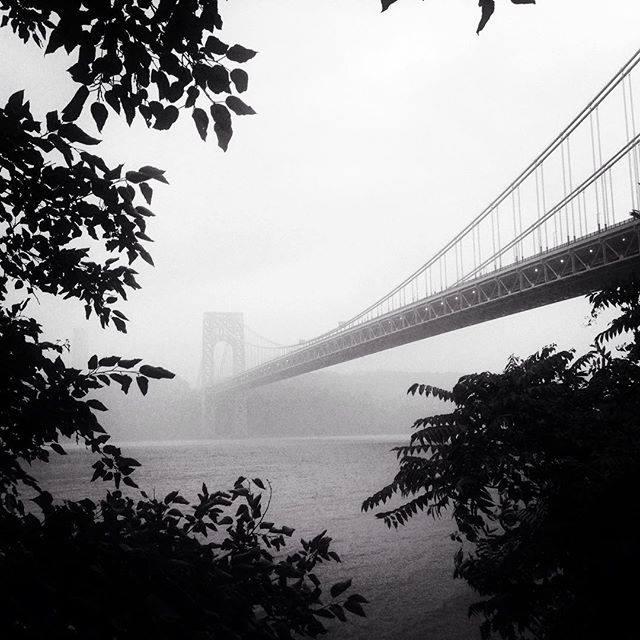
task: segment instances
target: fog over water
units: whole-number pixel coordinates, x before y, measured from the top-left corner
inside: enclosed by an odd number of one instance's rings
[[[362,437],[356,438],[277,439],[242,441],[214,441],[123,444],[123,448],[142,462],[139,481],[142,487],[161,496],[180,486],[187,497],[195,496],[204,480],[210,489],[230,487],[239,474],[269,479],[274,492],[267,519],[296,528],[290,544],[293,550],[301,537],[308,539],[327,528],[342,562],[318,570],[331,583],[351,576],[356,591],[365,595],[371,602],[367,607],[367,619],[350,617],[348,624],[337,626],[335,637],[353,640],[465,640],[476,636],[475,624],[467,620],[466,611],[474,597],[465,584],[452,578],[452,555],[456,548],[447,536],[454,527],[447,517],[437,521],[418,519],[397,531],[388,529],[370,513],[360,512],[361,501],[388,480],[395,469],[395,456],[389,450],[403,439],[395,437]],[[68,457],[57,456],[52,463],[41,468],[43,483],[57,495],[80,499],[89,495],[99,495],[102,487],[90,484],[89,454],[77,449],[70,449]]]
[[[477,1],[402,0],[382,15],[375,0],[265,0],[223,3],[225,37],[260,51],[248,67],[250,82],[246,97],[259,115],[236,119],[234,138],[226,155],[211,140],[202,144],[188,117],[169,132],[150,131],[137,122],[129,129],[121,119],[109,118],[101,150],[109,160],[136,167],[149,162],[165,169],[172,185],[157,187],[153,207],[157,214],[149,229],[156,268],[140,265],[142,287],[123,308],[131,322],[127,337],[85,322],[80,305],[44,299],[36,312],[52,335],[72,337],[74,327],[87,330],[86,352],[137,355],[173,370],[193,385],[198,377],[202,320],[203,311],[243,311],[250,327],[283,344],[315,336],[358,312],[418,267],[482,208],[577,112],[636,48],[640,4],[626,0],[567,0],[520,7],[501,1],[488,28],[476,38]],[[477,326],[342,365],[335,370],[458,371],[502,367],[509,353],[526,354],[551,341],[584,347],[594,333],[586,325],[587,304],[579,299]],[[3,29],[0,43],[6,60],[0,84],[5,97],[24,86],[38,114],[64,105],[75,90],[63,71],[69,64],[63,52],[44,58],[38,49],[24,46]]]

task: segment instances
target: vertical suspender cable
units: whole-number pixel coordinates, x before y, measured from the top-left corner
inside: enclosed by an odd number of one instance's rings
[[[638,163],[639,165],[639,154],[640,152],[636,146],[633,151],[634,161],[634,176],[636,192],[636,202],[640,209],[640,180]],[[632,135],[635,136],[636,134],[635,108],[633,94],[633,88],[631,80],[631,74],[630,71],[628,77],[627,75],[630,101],[631,125]]]
[[[601,176],[602,188],[602,198],[604,209],[604,213],[605,227],[610,224],[609,203],[609,198],[607,180],[607,175],[606,173]],[[603,162],[602,157],[601,131],[599,113],[599,108],[595,108],[596,129],[597,135],[597,144],[598,166],[601,166]]]
[[[596,153],[595,138],[594,134],[593,117],[593,112],[589,116],[592,152],[593,170],[595,173],[597,169]],[[599,182],[597,179],[594,184],[596,199],[596,212],[597,228],[599,231],[601,227],[600,220],[600,207],[599,186]]]
[[[628,157],[629,180],[631,195],[631,205],[634,210],[638,208],[636,204],[636,190],[634,184],[633,168],[634,160],[634,155],[632,152]],[[630,130],[627,88],[627,82],[625,81],[629,79],[628,76],[623,83],[622,82],[625,122],[626,141],[631,140]]]
[[[521,189],[519,185],[517,189],[518,209],[518,215],[519,235],[523,234],[522,233],[522,210],[521,193]],[[524,256],[524,242],[522,239],[520,242],[520,252],[521,260]]]
[[[490,217],[491,221],[491,226],[493,257],[496,253],[496,249],[495,226],[495,209],[492,209]],[[493,265],[495,270],[497,264],[496,260],[494,259]]]
[[[501,247],[500,226],[500,218],[499,205],[496,205],[495,213],[496,217],[496,230],[497,236],[496,234],[498,250],[500,252]],[[501,268],[502,266],[502,256],[501,252],[498,258],[498,263]]]
[[[608,208],[609,224],[614,224],[615,220],[615,205],[613,185],[612,170],[608,170],[603,177],[604,183],[608,193],[607,206]],[[601,135],[599,112],[598,111],[597,116],[598,127],[599,145],[601,145],[601,141],[600,139]],[[602,161],[602,155],[601,146],[600,149],[601,163]]]
[[[473,264],[473,268],[474,268],[478,265],[477,258],[476,235],[476,229],[474,228],[471,233],[472,242]]]
[[[562,157],[562,168],[563,190],[564,197],[566,198],[568,194],[567,187],[568,184],[565,157],[565,152],[564,145],[565,144],[561,145]],[[564,208],[565,220],[565,227],[567,240],[569,240],[569,232],[568,211],[568,207],[566,204]],[[563,238],[565,237],[562,233],[562,220],[561,222],[561,233]]]
[[[544,164],[540,164],[541,182],[542,208],[543,215],[547,213],[546,200],[546,191],[544,175]],[[549,246],[548,235],[548,225],[545,223],[543,223],[544,229],[546,250]]]
[[[448,287],[449,282],[448,284],[447,265],[447,261],[448,253],[443,254],[444,274],[444,283],[445,287]]]
[[[515,200],[516,196],[514,190],[511,195],[512,213],[512,220],[514,239],[518,236],[516,217],[516,207]],[[517,262],[519,258],[518,255],[518,246],[517,243],[514,247],[514,261]]]
[[[537,217],[538,221],[541,217],[541,210],[540,195],[539,184],[538,169],[536,169],[535,175],[536,195]],[[534,246],[533,253],[541,252],[542,250],[541,230],[539,225],[537,229],[538,243],[538,247],[535,246],[535,238],[534,241]]]
[[[568,171],[569,189],[572,194],[573,191],[573,178],[572,165],[571,144],[571,140],[569,136],[567,139],[567,149]],[[573,237],[575,241],[576,238],[576,228],[575,211],[576,203],[574,197],[571,201],[571,214]],[[579,225],[581,225],[580,215],[580,211],[578,210]],[[580,228],[580,235],[582,235],[582,232]],[[579,199],[578,204],[579,206]]]

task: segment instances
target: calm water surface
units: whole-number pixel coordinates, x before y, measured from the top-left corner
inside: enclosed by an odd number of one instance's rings
[[[435,522],[425,517],[417,517],[399,530],[389,530],[371,514],[360,511],[362,500],[391,480],[398,465],[390,447],[402,442],[402,437],[356,437],[350,438],[287,439],[123,444],[123,450],[143,463],[137,477],[141,487],[162,495],[179,488],[186,497],[192,497],[205,481],[210,490],[228,488],[239,475],[270,479],[274,492],[268,520],[297,529],[292,540],[314,535],[326,529],[343,561],[341,565],[332,564],[327,570],[330,582],[352,576],[355,590],[370,599],[366,619],[349,618],[350,622],[336,627],[332,637],[354,640],[465,640],[479,638],[476,625],[467,619],[466,610],[475,597],[463,583],[452,579],[452,557],[455,547],[448,536],[453,527],[448,517]],[[37,473],[56,497],[80,498],[99,494],[102,485],[89,483],[91,455],[81,449],[69,449],[69,456],[52,456],[52,464],[44,465]]]

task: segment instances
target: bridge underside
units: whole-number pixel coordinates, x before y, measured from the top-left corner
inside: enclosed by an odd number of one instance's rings
[[[640,223],[634,220],[622,223],[521,262],[515,263],[484,276],[455,286],[437,295],[407,305],[401,309],[317,340],[294,352],[238,375],[218,387],[220,392],[251,388],[291,377],[464,327],[583,295],[596,290],[617,277],[640,271]]]

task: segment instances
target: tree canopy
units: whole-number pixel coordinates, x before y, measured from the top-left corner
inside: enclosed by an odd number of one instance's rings
[[[106,104],[117,114],[122,113],[130,125],[139,114],[147,125],[160,130],[169,129],[185,111],[190,113],[200,136],[206,139],[211,117],[219,146],[226,150],[232,135],[232,114],[243,115],[256,113],[235,94],[246,92],[248,85],[248,73],[240,65],[252,59],[257,52],[238,44],[228,45],[216,36],[223,25],[217,0],[101,0],[93,2],[78,0],[50,2],[0,0],[1,27],[8,26],[25,42],[32,41],[44,48],[46,54],[63,49],[76,61],[67,71],[80,87],[62,113],[62,122],[74,122],[80,115],[86,103],[91,102],[90,111],[99,131],[110,116]],[[92,144],[86,135],[66,126],[74,143]]]
[[[185,638],[290,638],[294,634],[314,637],[326,631],[321,619],[346,620],[346,614],[364,616],[363,597],[350,592],[351,581],[341,581],[324,590],[314,570],[319,563],[340,561],[324,531],[283,557],[283,547],[295,530],[265,520],[272,491],[262,480],[240,478],[230,490],[210,492],[206,486],[192,503],[175,490],[164,497],[150,496],[136,484],[137,461],[112,444],[97,416],[107,409],[94,395],[95,390],[114,384],[127,394],[133,385],[145,395],[150,381],[174,378],[167,369],[116,355],[93,356],[82,370],[66,366],[64,341],[44,341],[42,328],[27,312],[41,292],[76,301],[105,328],[126,332],[128,319],[118,307],[138,285],[135,261],[154,262],[147,248],[154,185],[168,182],[163,170],[149,164],[135,169],[109,165],[97,153],[98,135],[110,115],[123,116],[130,125],[138,116],[149,127],[166,131],[187,111],[204,141],[212,124],[219,146],[226,151],[232,135],[232,116],[255,113],[238,95],[248,88],[248,74],[241,66],[257,53],[238,44],[227,45],[218,36],[223,23],[215,0],[77,0],[54,2],[0,0],[0,27],[9,28],[25,42],[33,41],[48,54],[63,48],[72,59],[69,73],[78,88],[65,107],[35,116],[23,91],[14,93],[0,110],[0,569],[4,579],[4,596],[0,601],[0,636],[14,638]],[[64,501],[44,490],[30,472],[30,463],[66,453],[67,441],[83,444],[94,453],[93,480],[105,482],[108,489],[101,500]],[[87,132],[76,123],[86,108],[98,131]]]
[[[436,519],[450,513],[456,526],[451,538],[461,544],[455,558],[455,575],[466,580],[483,598],[469,610],[486,618],[481,627],[483,639],[495,632],[506,639],[631,638],[636,636],[634,581],[640,571],[635,524],[640,514],[635,494],[640,475],[640,280],[637,275],[627,281],[614,283],[591,296],[594,316],[610,306],[620,313],[596,339],[592,350],[581,356],[549,346],[525,359],[512,357],[502,373],[487,372],[463,376],[451,391],[415,384],[408,390],[412,395],[435,396],[451,403],[453,411],[417,420],[409,444],[395,449],[401,466],[393,481],[364,502],[363,510],[375,509],[397,495],[401,502],[375,515],[391,527],[403,526],[421,510]],[[627,341],[616,348],[614,341],[625,335]]]

